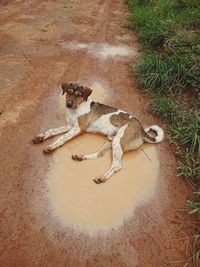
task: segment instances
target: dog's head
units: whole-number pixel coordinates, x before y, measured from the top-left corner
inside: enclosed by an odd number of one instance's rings
[[[63,83],[62,86],[63,91],[63,95],[66,94],[66,107],[72,109],[76,109],[83,101],[87,101],[87,100],[92,91],[93,90],[88,87],[80,85],[77,83]]]

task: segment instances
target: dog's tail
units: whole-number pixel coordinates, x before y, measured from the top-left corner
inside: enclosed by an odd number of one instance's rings
[[[144,139],[146,142],[151,143],[157,143],[161,142],[164,138],[164,132],[162,128],[157,125],[153,125],[153,126],[148,127],[144,129],[145,133],[146,133]],[[148,132],[149,132],[152,131],[156,132],[157,136],[156,134],[156,137],[153,137],[148,134]]]

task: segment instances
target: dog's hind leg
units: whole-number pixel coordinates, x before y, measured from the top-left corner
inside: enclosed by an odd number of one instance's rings
[[[81,154],[72,155],[72,159],[74,160],[81,161],[87,159],[95,159],[104,155],[106,151],[112,147],[112,143],[110,141],[106,141],[106,142],[99,150],[95,152],[90,154],[80,155]]]
[[[49,138],[60,134],[65,133],[71,129],[71,126],[69,125],[67,125],[62,127],[51,129],[48,130],[43,133],[40,134],[33,139],[33,142],[36,143],[40,143]]]
[[[127,125],[123,125],[118,131],[116,135],[113,140],[112,145],[112,153],[113,157],[112,164],[110,168],[102,177],[94,179],[94,182],[98,184],[101,183],[105,182],[112,176],[121,169],[121,159],[123,154],[123,150],[121,146],[120,141],[127,127]]]

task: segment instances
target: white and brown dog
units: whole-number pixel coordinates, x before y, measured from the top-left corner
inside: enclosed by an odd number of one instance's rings
[[[162,141],[164,137],[164,131],[159,126],[155,125],[144,129],[140,122],[138,120],[128,113],[118,109],[92,101],[90,97],[93,89],[74,83],[62,83],[63,95],[66,93],[66,116],[67,122],[65,126],[59,128],[51,129],[37,136],[33,140],[34,143],[39,143],[50,137],[60,134],[65,134],[44,149],[44,153],[50,153],[67,142],[68,141],[84,132],[101,134],[107,136],[108,140],[97,152],[91,154],[81,155],[72,155],[72,159],[80,161],[86,159],[94,159],[104,155],[104,154],[108,149],[112,148],[112,154],[113,158],[111,167],[103,176],[94,180],[95,183],[100,183],[104,182],[112,176],[113,174],[121,169],[121,159],[124,152],[136,149],[141,146],[144,142],[153,143],[158,143]],[[151,130],[156,132],[157,136],[153,137],[148,134]]]

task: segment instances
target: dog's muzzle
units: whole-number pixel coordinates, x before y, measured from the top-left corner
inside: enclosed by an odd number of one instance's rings
[[[72,100],[68,100],[66,104],[66,107],[71,108],[73,107],[73,101]]]

